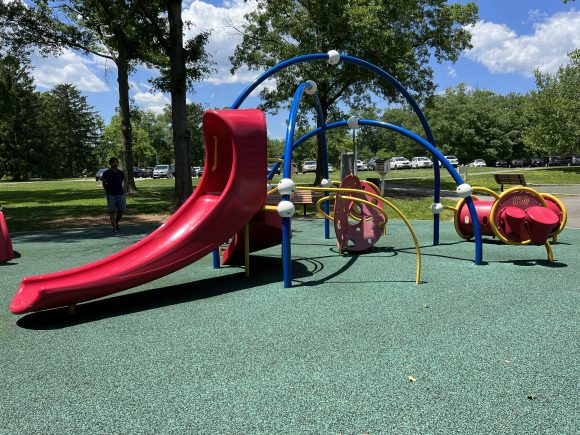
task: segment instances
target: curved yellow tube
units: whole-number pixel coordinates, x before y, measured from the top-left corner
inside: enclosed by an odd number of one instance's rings
[[[402,212],[393,204],[391,202],[380,196],[367,191],[362,191],[358,189],[344,188],[322,188],[314,187],[300,186],[296,188],[299,190],[324,191],[342,193],[363,193],[376,199],[377,199],[392,208],[401,218],[405,223],[412,235],[415,244],[417,260],[416,277],[416,284],[420,283],[421,262],[420,253],[420,249],[416,235],[410,223]]]
[[[386,212],[375,204],[369,201],[359,198],[350,196],[346,196],[340,195],[339,198],[344,199],[351,200],[355,202],[359,202],[367,205],[378,210],[385,218],[385,222],[378,225],[385,225],[387,220],[388,220],[388,216]],[[326,196],[317,201],[316,205],[318,212],[330,220],[335,221],[332,217],[326,214],[321,208],[321,203],[327,200],[336,199],[336,196]],[[361,220],[357,219],[359,221]]]
[[[544,245],[545,245],[547,252],[548,256],[548,260],[549,262],[553,262],[553,252],[550,244],[547,240]]]
[[[556,196],[549,194],[542,193],[541,196],[544,198],[548,198],[556,203],[561,210],[562,212],[562,220],[558,229],[552,234],[552,239],[554,243],[556,241],[556,237],[564,228],[567,222],[567,211],[565,206],[564,205]]]
[[[496,200],[500,198],[500,195],[498,194],[494,191],[488,188],[480,186],[472,186],[472,191],[474,192],[478,191],[476,192],[486,193],[494,197]]]

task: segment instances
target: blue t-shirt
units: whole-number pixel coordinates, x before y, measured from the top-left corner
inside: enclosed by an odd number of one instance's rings
[[[119,195],[124,194],[123,184],[124,180],[124,175],[123,171],[119,170],[115,171],[108,169],[102,174],[102,178],[103,184],[108,195]]]

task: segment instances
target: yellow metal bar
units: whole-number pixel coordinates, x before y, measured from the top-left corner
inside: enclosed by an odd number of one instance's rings
[[[558,206],[562,212],[562,220],[558,228],[552,235],[552,242],[555,243],[557,239],[557,235],[563,230],[567,222],[567,211],[565,206],[564,205],[556,196],[542,193],[541,195],[543,198],[547,198],[553,200]]]
[[[421,265],[420,250],[416,235],[410,223],[402,212],[392,203],[379,195],[377,195],[367,191],[361,191],[360,189],[342,188],[326,188],[299,186],[296,188],[299,190],[324,191],[342,193],[363,193],[368,196],[375,198],[392,208],[401,218],[404,221],[412,236],[415,244],[417,260],[416,277],[416,283],[419,284],[420,280]]]
[[[217,168],[218,147],[218,139],[216,135],[213,135],[214,143],[214,160],[213,165],[211,169],[212,173],[213,171],[214,173]]]
[[[553,252],[550,244],[547,240],[544,245],[545,245],[547,252],[548,256],[548,260],[549,262],[553,262]]]
[[[477,192],[486,193],[492,196],[496,199],[499,199],[500,197],[501,196],[494,191],[488,188],[480,186],[472,186],[472,190],[473,192]]]
[[[249,223],[246,223],[244,229],[244,246],[245,268],[245,276],[249,278],[250,272],[250,252],[249,227]]]
[[[272,212],[276,212],[278,211],[277,206],[271,205],[264,205],[262,208],[262,210]]]

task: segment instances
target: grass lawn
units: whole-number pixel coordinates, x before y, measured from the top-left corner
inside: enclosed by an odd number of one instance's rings
[[[16,183],[6,182],[0,183],[0,200],[10,232],[29,231],[48,228],[59,228],[101,225],[108,225],[108,216],[106,212],[106,201],[101,183],[91,180],[68,179],[52,181],[36,181]],[[138,193],[127,198],[127,211],[125,217],[127,221],[142,222],[147,221],[162,222],[171,212],[174,184],[173,180],[157,179],[136,179]],[[559,168],[514,170],[514,172],[524,172],[528,184],[580,184],[580,168]],[[430,219],[432,215],[430,209],[432,197],[396,197],[391,199],[410,220]],[[390,182],[428,187],[433,187],[433,171],[428,169],[390,171],[385,180]],[[473,185],[483,186],[498,190],[498,186],[493,179],[492,173],[498,171],[498,168],[469,168],[467,182]],[[314,174],[309,174],[296,174],[293,179],[299,184],[313,184]],[[450,176],[441,171],[442,189],[454,189],[455,185]],[[357,174],[361,179],[377,177],[377,172],[362,171]],[[336,171],[330,175],[333,180],[340,178],[340,172]],[[315,214],[315,207],[311,206],[307,212]],[[194,186],[199,182],[199,178],[193,178]],[[444,204],[453,204],[453,201],[443,200]],[[390,213],[391,218],[397,218],[394,213]],[[279,179],[275,177],[273,184]]]

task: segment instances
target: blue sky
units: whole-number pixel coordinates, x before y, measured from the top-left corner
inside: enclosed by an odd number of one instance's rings
[[[580,46],[580,2],[570,2],[565,4],[560,0],[479,0],[480,20],[471,30],[473,34],[473,49],[462,54],[456,63],[433,64],[435,82],[439,91],[462,82],[473,88],[487,89],[503,94],[513,91],[523,93],[535,88],[533,73],[535,68],[552,73],[566,60],[566,53]],[[228,59],[240,37],[232,28],[232,23],[239,27],[243,22],[243,15],[254,7],[253,1],[234,0],[222,1],[184,1],[183,17],[195,24],[195,30],[209,28],[213,29],[208,49],[213,54],[217,70],[210,78],[197,85],[195,94],[189,95],[189,100],[203,103],[209,107],[228,107],[244,87],[256,77],[257,73],[241,69],[236,76],[230,76]],[[33,74],[38,90],[43,91],[65,81],[77,85],[88,98],[89,102],[108,123],[117,104],[116,71],[113,64],[72,52],[66,52],[58,57],[33,59]],[[147,80],[152,73],[141,67],[131,78],[131,96],[141,108],[158,112],[169,102],[169,96],[151,90]],[[274,137],[284,137],[286,114],[268,118],[269,134]],[[257,104],[257,97],[250,97],[245,104],[245,108]],[[389,65],[380,65],[387,70]]]

